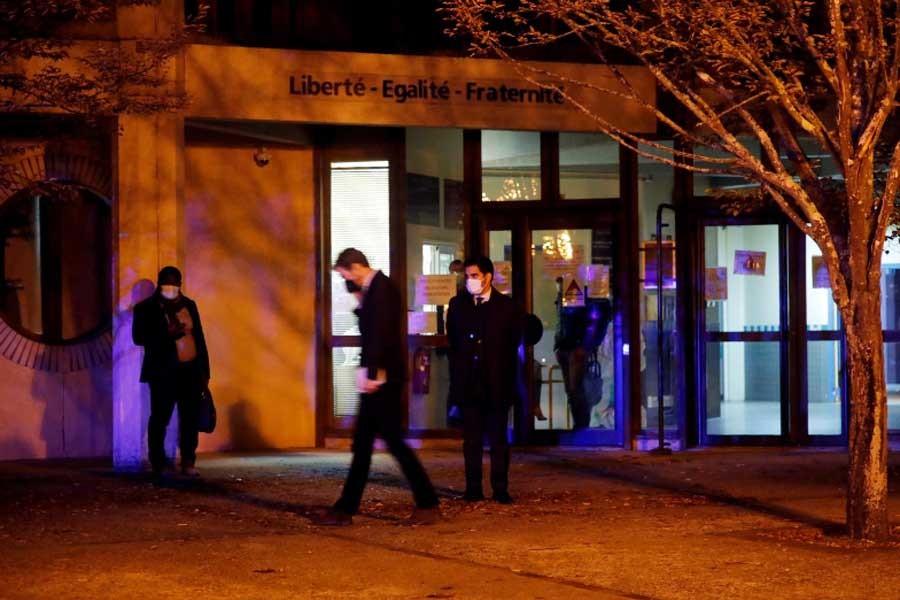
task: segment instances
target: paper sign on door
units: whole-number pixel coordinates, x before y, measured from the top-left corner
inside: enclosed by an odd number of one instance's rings
[[[562,293],[562,302],[564,307],[577,307],[585,305],[585,299],[584,290],[575,278],[570,275],[563,276]]]
[[[586,297],[592,299],[604,299],[610,297],[610,267],[607,265],[586,265],[580,269],[584,283],[584,288]]]
[[[543,274],[549,279],[554,280],[559,277],[563,277],[567,274],[573,274],[584,261],[584,247],[580,244],[572,244],[568,252],[564,253],[554,246],[549,246],[543,250]]]
[[[766,252],[759,251],[739,250],[735,250],[735,256],[733,274],[742,275],[765,276],[766,270]]]
[[[727,267],[707,267],[705,281],[705,299],[708,301],[722,301],[727,300],[728,296],[727,275]]]
[[[447,275],[420,275],[417,279],[416,285],[415,302],[418,305],[444,305],[449,303],[450,298],[456,295],[457,289],[457,279],[455,274],[449,274]]]
[[[824,260],[823,256],[812,256],[812,270],[813,288],[826,289],[831,289],[830,280],[828,270]]]

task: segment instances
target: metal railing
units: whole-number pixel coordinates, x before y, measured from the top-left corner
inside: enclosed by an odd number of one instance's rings
[[[540,383],[548,385],[548,398],[549,406],[547,415],[548,419],[548,426],[550,430],[554,429],[554,384],[559,383],[565,384],[564,379],[553,379],[554,371],[562,368],[558,365],[550,365],[548,371],[548,377],[545,381],[541,375]],[[566,429],[571,429],[571,412],[567,406],[566,413]],[[545,365],[541,365],[542,370]],[[538,405],[541,399],[539,397]]]

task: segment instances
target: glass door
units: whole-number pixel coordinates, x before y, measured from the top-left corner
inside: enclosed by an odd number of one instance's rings
[[[619,370],[614,315],[615,288],[614,271],[614,237],[612,224],[599,224],[590,228],[553,228],[531,229],[531,281],[533,313],[541,320],[544,328],[543,339],[534,347],[530,372],[533,384],[532,413],[536,438],[550,432],[560,443],[583,444],[620,444],[621,419],[617,397],[616,374]]]
[[[333,162],[329,164],[328,208],[330,216],[328,273],[330,286],[330,335],[326,337],[331,356],[331,386],[332,391],[330,425],[334,429],[349,428],[357,412],[359,397],[355,378],[361,351],[357,316],[354,311],[357,307],[358,300],[346,291],[343,279],[331,267],[343,248],[356,247],[366,255],[372,267],[390,275],[390,213],[389,162],[385,160]],[[364,238],[359,235],[361,229],[368,233]]]
[[[787,389],[784,366],[787,348],[785,299],[787,286],[784,274],[784,226],[773,224],[748,225],[706,225],[703,230],[704,265],[701,360],[700,364],[705,376],[701,381],[701,433],[705,444],[723,441],[777,441],[788,433]]]
[[[544,334],[534,347],[520,347],[520,400],[511,423],[517,441],[542,445],[621,445],[623,426],[622,398],[626,395],[623,376],[629,357],[623,353],[623,320],[618,314],[624,277],[615,268],[623,263],[616,237],[618,212],[599,213],[593,209],[584,212],[570,211],[564,217],[547,210],[511,217],[507,214],[483,215],[481,241],[484,252],[494,263],[495,288],[510,295],[541,322]]]
[[[900,431],[900,239],[890,238],[886,242],[882,259],[882,319],[883,327],[885,368],[888,399],[888,431],[894,439]]]
[[[820,249],[811,238],[805,236],[804,252],[806,331],[806,356],[807,374],[805,403],[806,425],[806,435],[814,439],[815,443],[841,443],[846,433],[846,405],[844,401],[845,377],[843,365],[844,348],[840,316],[832,296],[829,276]]]

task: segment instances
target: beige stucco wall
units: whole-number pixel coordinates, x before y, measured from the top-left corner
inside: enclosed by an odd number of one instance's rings
[[[214,435],[201,435],[201,451],[236,449],[307,447],[315,445],[315,281],[315,240],[313,162],[311,149],[270,150],[271,160],[266,167],[257,167],[253,159],[254,148],[187,147],[186,151],[185,238],[185,293],[197,301],[211,355],[212,387],[220,422]]]
[[[153,291],[152,279],[160,266],[171,263],[184,268],[186,292],[198,301],[209,341],[213,375],[212,385],[221,418],[216,434],[201,436],[201,450],[308,447],[315,445],[315,246],[312,150],[273,150],[271,165],[261,169],[253,163],[253,148],[230,149],[199,147],[187,149],[185,162],[189,177],[184,195],[163,193],[162,189],[176,189],[181,176],[164,176],[150,185],[149,169],[119,168],[120,180],[134,183],[118,213],[118,241],[115,262],[120,286],[114,344],[117,374],[114,379],[112,362],[65,374],[37,370],[0,358],[0,460],[31,458],[114,456],[117,465],[138,466],[146,455],[145,434],[149,408],[146,386],[137,382],[141,351],[130,342],[130,306]],[[155,157],[144,163],[161,162],[153,144],[140,144],[141,132],[151,131],[150,139],[161,140],[159,125],[130,122],[119,144],[120,155],[128,148],[152,149]],[[165,155],[174,172],[182,170],[174,162],[176,142]],[[173,454],[176,436],[174,420],[166,443]],[[118,448],[113,452],[113,435],[118,436]]]
[[[112,367],[106,335],[69,345],[47,346],[27,339],[0,320],[0,460],[87,457],[109,456],[112,449]],[[29,179],[49,178],[76,181],[105,198],[110,197],[107,147],[101,139],[68,140],[65,147],[33,140],[20,140],[29,150],[13,157],[22,184]],[[35,242],[19,239],[7,245],[5,278],[22,279],[28,290],[19,292],[19,301],[30,306],[21,320],[22,329],[40,331],[40,275],[35,263]],[[80,316],[86,315],[93,321],[96,316],[91,309],[82,308],[81,302],[94,304],[98,301],[88,293],[75,298],[63,296],[63,309],[68,312],[64,323],[71,323]],[[18,189],[1,189],[0,205],[17,195]],[[75,227],[83,239],[93,239],[97,233],[94,229]],[[67,248],[67,268],[75,265],[71,248]],[[79,276],[81,270],[76,266],[64,276]],[[64,334],[71,336],[78,332],[64,328]],[[66,223],[74,222],[69,214]]]
[[[0,460],[72,457],[110,456],[112,443],[111,378],[111,363],[66,374],[47,372],[21,366],[0,357],[0,380],[2,384],[0,407]]]

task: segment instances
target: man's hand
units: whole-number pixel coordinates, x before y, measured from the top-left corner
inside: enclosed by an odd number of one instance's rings
[[[365,388],[365,393],[373,393],[377,391],[381,386],[384,382],[382,381],[367,379],[364,386]]]
[[[368,368],[362,367],[357,369],[357,388],[359,392],[368,394],[376,392],[385,382],[386,378],[383,374],[385,370],[378,370],[378,379],[368,379]]]
[[[168,335],[174,339],[178,339],[185,335],[185,325],[181,322],[177,320],[172,320],[168,322],[167,329]]]

